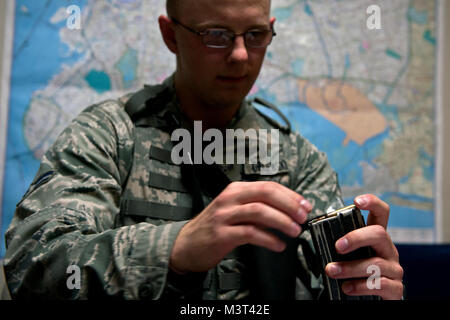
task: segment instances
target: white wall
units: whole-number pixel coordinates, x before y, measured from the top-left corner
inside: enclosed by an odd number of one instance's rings
[[[441,161],[437,164],[441,167],[438,170],[438,181],[440,185],[437,186],[441,194],[441,202],[437,204],[440,206],[441,217],[438,217],[437,222],[440,226],[439,240],[445,242],[450,243],[450,0],[442,0],[440,14],[443,31],[439,40],[443,48],[439,57],[441,65],[439,73],[441,78],[437,88],[441,93],[439,97],[441,105],[440,114],[438,111],[438,119],[442,129],[442,134],[440,138]]]

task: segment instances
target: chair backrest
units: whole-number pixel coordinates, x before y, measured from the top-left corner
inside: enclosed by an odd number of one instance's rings
[[[399,252],[400,262],[404,270],[404,276],[403,281],[405,286],[406,296],[406,300],[441,300],[450,298],[450,278],[449,274],[450,266],[450,245],[413,245],[400,244],[396,245]]]

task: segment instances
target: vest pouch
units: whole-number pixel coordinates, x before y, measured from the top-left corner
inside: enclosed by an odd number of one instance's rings
[[[296,277],[297,255],[298,242],[296,238],[291,238],[282,233],[277,230],[269,230],[286,243],[286,249],[280,253],[274,252],[262,247],[251,245],[245,245],[246,252],[247,278],[249,284],[251,300],[295,300]]]

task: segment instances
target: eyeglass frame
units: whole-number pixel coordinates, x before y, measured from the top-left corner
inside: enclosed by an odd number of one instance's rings
[[[237,36],[243,36],[246,47],[258,49],[267,48],[271,43],[273,39],[273,37],[277,35],[272,25],[270,30],[259,30],[262,31],[270,31],[272,32],[272,36],[269,43],[267,45],[263,46],[252,46],[247,44],[247,41],[245,35],[252,31],[247,31],[243,33],[239,34],[225,28],[208,28],[203,31],[198,31],[190,27],[183,24],[179,21],[173,17],[169,17],[174,23],[197,35],[202,37],[202,42],[205,46],[209,48],[220,49],[226,49],[230,47],[231,47],[235,40]],[[203,38],[206,34],[207,29],[208,30],[223,30],[233,34],[233,36],[231,39],[230,45],[226,46],[227,47],[221,46],[217,46],[209,45],[205,44]]]

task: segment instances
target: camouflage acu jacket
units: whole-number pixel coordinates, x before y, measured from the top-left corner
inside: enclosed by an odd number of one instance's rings
[[[213,270],[204,275],[175,276],[168,268],[170,252],[179,231],[197,212],[193,212],[193,197],[181,182],[181,168],[172,163],[168,155],[173,146],[169,128],[176,126],[189,127],[179,110],[171,76],[161,85],[146,88],[154,93],[143,109],[131,115],[123,108],[130,94],[118,100],[107,101],[88,107],[70,124],[44,156],[39,170],[29,189],[17,206],[13,220],[6,234],[7,253],[4,260],[7,282],[13,298],[29,298],[78,299],[105,297],[132,299],[167,299],[188,297],[192,291],[200,290],[202,299],[242,299],[249,293],[242,281],[221,281],[228,277],[245,273],[245,266],[236,257],[228,256]],[[325,155],[298,134],[280,130],[279,167],[270,175],[261,175],[261,166],[248,164],[220,165],[224,173],[231,181],[274,180],[301,194],[314,205],[312,215],[318,215],[330,207],[336,208],[342,206],[341,195],[335,172],[330,168]],[[256,110],[250,102],[245,101],[228,127],[235,129],[277,129],[276,123]],[[316,299],[320,293],[321,286],[319,274],[313,274],[305,251],[299,246],[298,254],[303,276],[297,280],[297,299]],[[79,287],[68,286],[68,266],[78,266],[81,275]],[[306,230],[300,237],[311,240]]]

